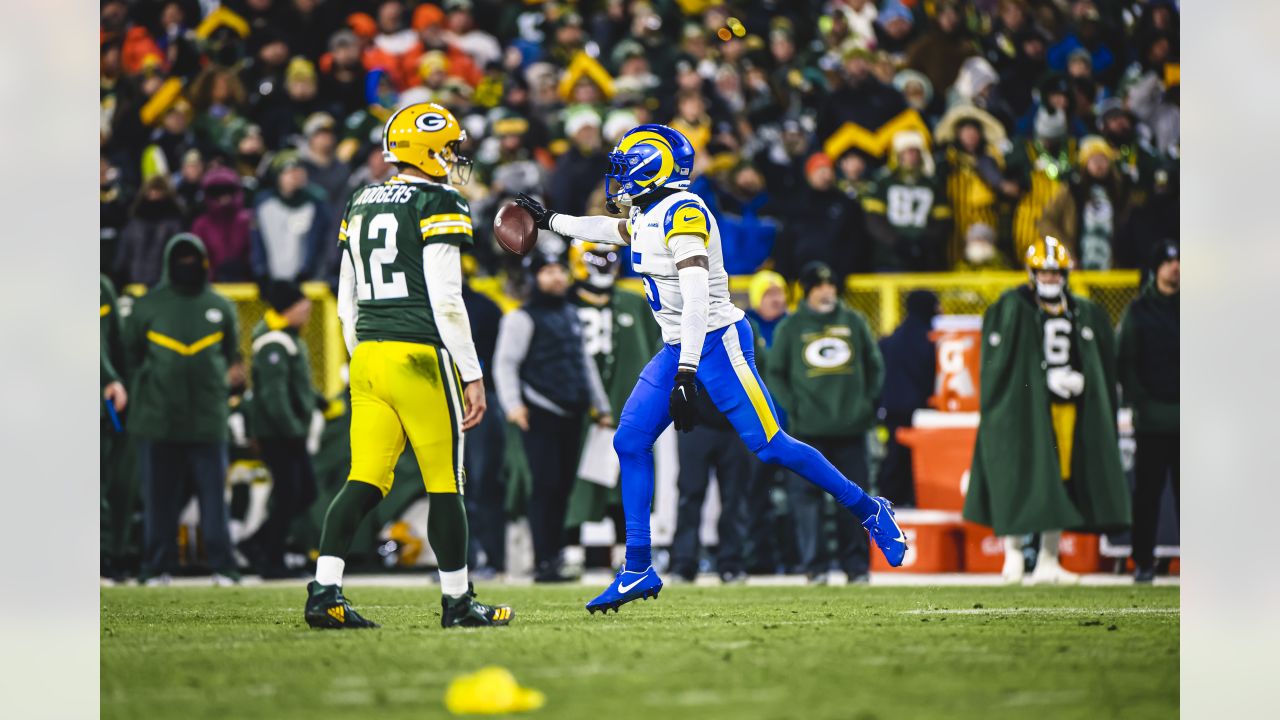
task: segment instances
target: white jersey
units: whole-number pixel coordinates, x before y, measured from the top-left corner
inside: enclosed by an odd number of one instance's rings
[[[647,209],[631,208],[627,224],[631,239],[631,266],[642,276],[646,297],[661,329],[664,342],[675,345],[681,343],[681,317],[684,306],[674,254],[667,242],[672,236],[684,234],[699,236],[706,240],[708,256],[709,305],[707,331],[711,332],[735,323],[744,317],[744,312],[731,302],[720,237],[715,219],[698,196],[690,192],[681,191],[664,198]]]

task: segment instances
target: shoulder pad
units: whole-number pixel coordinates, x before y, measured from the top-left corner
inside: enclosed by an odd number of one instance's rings
[[[663,222],[664,240],[668,242],[673,235],[686,234],[702,237],[705,243],[709,241],[709,229],[708,212],[700,200],[695,197],[676,201],[665,212]]]

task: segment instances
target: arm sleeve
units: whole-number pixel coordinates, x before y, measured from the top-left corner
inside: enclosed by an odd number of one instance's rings
[[[341,263],[339,275],[337,298],[337,311],[342,327],[344,341],[348,350],[349,356],[353,355],[355,347],[357,343],[356,324],[358,316],[358,307],[356,293],[356,279],[350,254],[344,247],[341,251]]]
[[[526,356],[533,333],[533,322],[529,315],[522,310],[516,310],[503,317],[499,325],[498,335],[493,362],[494,368],[493,378],[499,401],[506,411],[523,405],[519,368]]]
[[[707,330],[709,310],[709,276],[707,268],[693,265],[678,270],[683,309],[681,316],[681,346],[679,366],[697,368],[700,360]],[[681,234],[672,236],[669,242],[677,264],[684,260],[700,256],[707,257],[707,252],[704,238],[695,235]]]
[[[459,247],[449,243],[430,243],[424,246],[423,263],[426,286],[436,326],[445,347],[452,356],[464,383],[470,383],[483,376],[472,337],[469,318],[462,296],[462,273]]]
[[[558,233],[583,240],[621,246],[629,244],[631,238],[623,236],[619,229],[620,219],[606,216],[585,216],[581,217],[555,213],[549,223],[551,230]]]

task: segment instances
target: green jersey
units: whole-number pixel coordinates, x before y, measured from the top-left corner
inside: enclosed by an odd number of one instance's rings
[[[457,190],[446,184],[411,179],[398,175],[385,183],[367,186],[355,192],[348,204],[339,234],[339,247],[349,256],[354,269],[358,312],[356,326],[357,340],[387,340],[442,345],[427,290],[424,264],[428,245],[439,243],[466,246],[472,244],[472,226],[468,203]]]

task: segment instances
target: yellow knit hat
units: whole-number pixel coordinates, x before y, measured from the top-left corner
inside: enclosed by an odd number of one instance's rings
[[[1087,164],[1089,158],[1096,153],[1100,153],[1107,157],[1108,161],[1114,161],[1115,157],[1115,152],[1104,138],[1096,135],[1085,136],[1080,142],[1078,153],[1078,163],[1082,166]]]
[[[786,291],[785,279],[779,273],[769,270],[761,270],[753,275],[749,283],[748,290],[749,303],[751,308],[758,308],[765,294],[770,288],[775,287]]]

